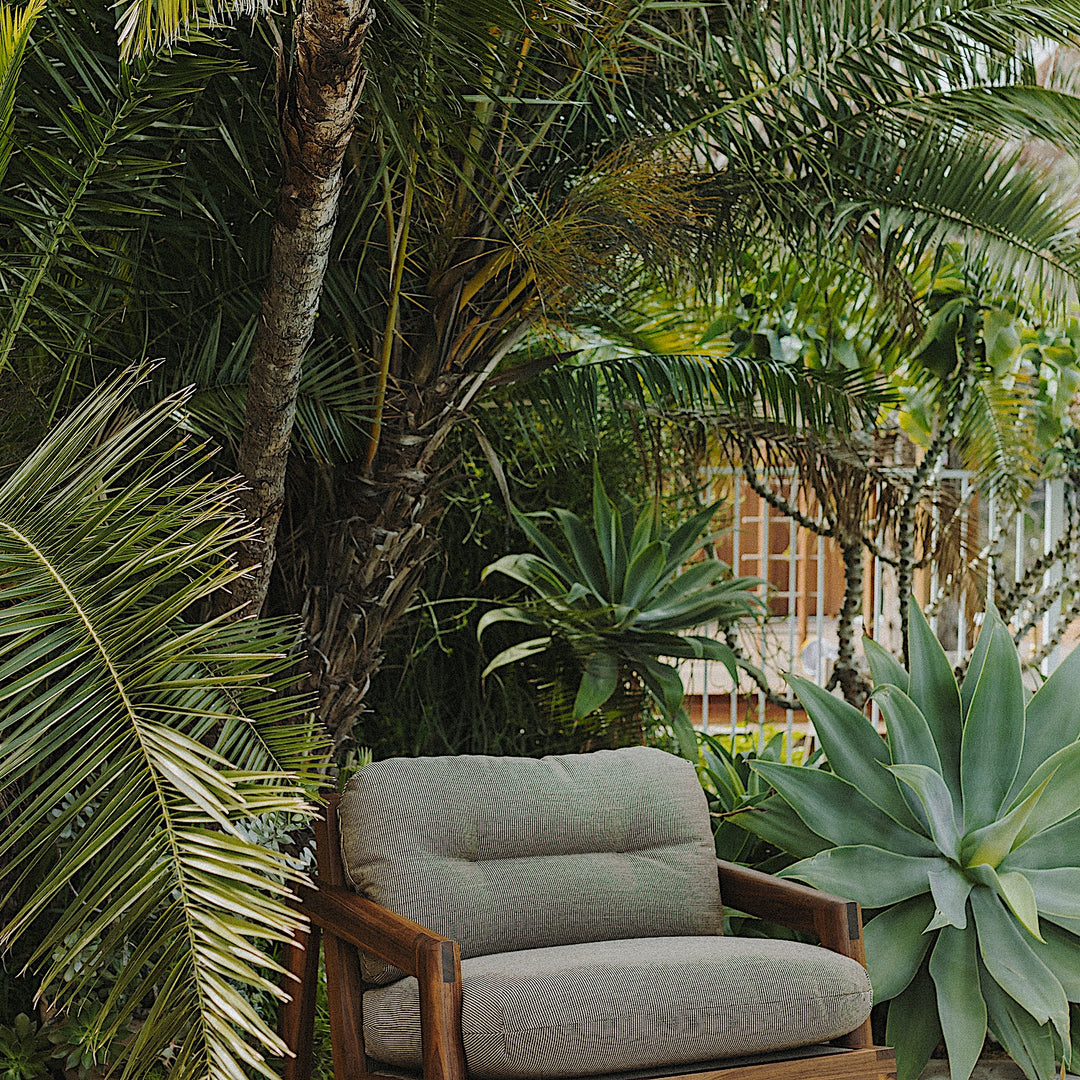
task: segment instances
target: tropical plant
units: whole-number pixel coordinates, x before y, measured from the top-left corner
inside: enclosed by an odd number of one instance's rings
[[[886,741],[860,712],[804,679],[788,677],[812,719],[831,772],[756,761],[752,767],[778,793],[780,821],[796,819],[805,833],[786,849],[801,859],[781,873],[854,899],[874,913],[866,925],[866,952],[876,1003],[887,1003],[887,1039],[897,1050],[898,1078],[915,1080],[942,1037],[948,1051],[952,1080],[968,1080],[989,1031],[1033,1080],[1049,1080],[1075,1053],[1080,992],[1080,741],[1080,650],[1074,651],[1027,702],[1017,652],[1007,628],[993,610],[987,612],[967,673],[959,686],[943,649],[915,605],[909,635],[909,670],[868,638],[866,648],[888,737]],[[738,818],[754,832],[766,814]]]
[[[745,811],[757,812],[773,795],[771,788],[751,767],[755,761],[773,762],[792,761],[803,767],[819,767],[821,762],[820,746],[809,758],[805,757],[805,745],[796,752],[788,741],[787,733],[781,729],[766,737],[760,732],[760,740],[739,748],[738,742],[699,732],[701,744],[701,762],[698,773],[709,800],[717,857],[738,862],[772,873],[791,862],[790,857],[772,841],[766,841],[740,826],[737,817]]]
[[[285,900],[298,872],[294,861],[247,838],[259,818],[312,812],[304,788],[318,782],[325,746],[313,733],[304,700],[283,692],[293,626],[246,621],[191,623],[189,614],[239,572],[231,556],[237,537],[249,533],[236,504],[234,482],[211,479],[207,449],[182,434],[184,396],[169,397],[140,414],[127,404],[142,374],[130,371],[89,396],[21,465],[6,464],[0,490],[0,786],[5,795],[0,824],[0,902],[17,910],[0,932],[0,948],[28,947],[21,957],[40,979],[40,993],[58,1011],[89,1003],[111,963],[120,963],[81,1044],[92,1055],[133,1022],[137,1032],[124,1048],[122,1077],[145,1077],[168,1050],[173,1080],[274,1076],[265,1059],[284,1048],[244,993],[280,994],[268,950],[297,923]]]
[[[726,643],[709,636],[685,632],[709,623],[725,627],[761,612],[761,600],[748,590],[760,583],[755,579],[731,577],[730,567],[716,558],[691,559],[709,545],[711,537],[705,534],[720,504],[703,508],[673,528],[663,521],[658,497],[638,512],[626,496],[615,502],[609,499],[598,470],[594,472],[592,528],[577,515],[564,509],[552,510],[570,552],[569,559],[526,516],[515,512],[515,519],[539,553],[507,554],[484,569],[482,577],[498,572],[519,582],[535,595],[520,604],[486,611],[478,624],[478,636],[497,623],[519,624],[543,632],[504,649],[488,663],[484,676],[500,667],[550,650],[569,649],[581,666],[571,715],[577,720],[602,707],[624,684],[639,685],[676,733],[681,751],[691,760],[698,760],[697,736],[683,707],[684,688],[678,669],[659,657],[714,660],[723,663],[735,679],[740,661]]]

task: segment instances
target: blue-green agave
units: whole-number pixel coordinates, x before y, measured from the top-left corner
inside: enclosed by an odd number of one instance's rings
[[[765,813],[741,818],[751,831],[786,837],[788,851],[801,858],[781,873],[858,901],[867,910],[866,951],[876,1002],[888,1002],[887,1040],[897,1049],[898,1080],[915,1080],[937,1044],[944,1038],[953,1080],[968,1080],[989,1031],[1033,1080],[1048,1080],[1080,1050],[1080,911],[1080,649],[1073,652],[1029,700],[1022,684],[1019,657],[1007,628],[995,612],[988,612],[963,683],[958,685],[946,655],[916,606],[912,607],[908,670],[872,640],[865,643],[887,736],[884,740],[861,712],[802,678],[788,678],[812,719],[830,771],[757,761],[752,766],[776,791],[772,824]]]

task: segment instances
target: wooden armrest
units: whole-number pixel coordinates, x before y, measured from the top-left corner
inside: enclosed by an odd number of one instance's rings
[[[366,951],[411,975],[418,975],[419,956],[434,949],[452,957],[455,943],[411,920],[362,897],[342,886],[331,884],[316,878],[313,883],[314,887],[299,886],[298,895],[303,913],[325,931]]]
[[[725,906],[766,919],[791,929],[815,934],[824,947],[855,959],[865,965],[861,912],[858,904],[793,881],[776,877],[722,860],[717,860],[722,900]]]

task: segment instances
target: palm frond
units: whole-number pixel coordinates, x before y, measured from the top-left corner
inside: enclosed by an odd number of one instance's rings
[[[12,150],[12,135],[14,123],[14,110],[15,88],[22,60],[30,39],[30,34],[34,24],[44,9],[44,0],[32,0],[17,11],[14,6],[7,3],[0,4],[0,182],[3,178]]]
[[[248,839],[247,824],[270,815],[311,813],[304,789],[318,782],[322,745],[305,719],[305,702],[284,692],[292,627],[246,621],[189,623],[186,613],[234,577],[231,548],[249,530],[238,517],[232,482],[212,481],[204,448],[185,440],[177,424],[184,398],[170,397],[138,415],[126,405],[141,375],[129,372],[91,395],[0,487],[0,743],[0,785],[18,795],[3,819],[0,846],[7,894],[24,902],[1,936],[6,947],[35,927],[42,935],[31,962],[60,1007],[86,995],[98,972],[120,952],[125,963],[98,1020],[99,1034],[136,1016],[152,988],[154,1003],[124,1061],[123,1077],[143,1076],[166,1048],[177,1048],[171,1076],[222,1080],[253,1072],[271,1077],[265,1057],[282,1053],[282,1046],[239,987],[275,994],[265,943],[281,940],[296,921],[285,901],[298,872],[288,859]]]

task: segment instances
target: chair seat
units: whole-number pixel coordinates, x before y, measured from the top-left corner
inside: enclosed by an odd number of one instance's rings
[[[865,969],[854,960],[812,945],[769,939],[701,936],[641,938],[558,946],[475,957],[462,962],[462,1034],[468,1071],[478,1077],[547,1077],[593,1075],[693,1063],[824,1042],[856,1029],[870,1013],[872,992]],[[367,1053],[376,1060],[399,1067],[420,1068],[422,1061],[417,980],[411,977],[364,993],[364,1039]]]

